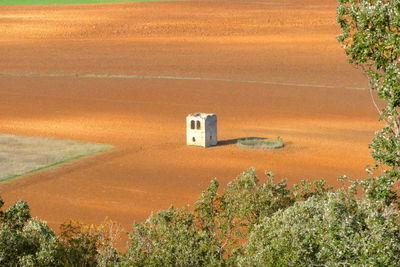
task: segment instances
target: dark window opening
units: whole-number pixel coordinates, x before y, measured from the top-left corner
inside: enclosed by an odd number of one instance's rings
[[[191,129],[195,129],[195,122],[193,119],[191,122]]]
[[[212,136],[210,134],[210,140],[212,140]]]
[[[197,121],[197,129],[200,129],[201,127],[201,125],[200,121]]]
[[[196,141],[195,137],[193,137],[192,140],[194,143]]]

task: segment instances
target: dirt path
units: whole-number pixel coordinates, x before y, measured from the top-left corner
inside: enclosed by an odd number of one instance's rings
[[[365,176],[364,169],[370,158],[367,146],[379,124],[368,91],[335,88],[323,88],[199,80],[142,79],[59,77],[20,77],[0,76],[0,132],[9,134],[50,137],[112,144],[119,147],[113,151],[0,185],[2,196],[9,205],[20,197],[29,202],[33,214],[56,226],[72,217],[88,223],[99,223],[107,216],[120,222],[129,230],[134,220],[143,220],[153,211],[194,202],[214,176],[224,185],[250,166],[256,167],[261,177],[264,169],[274,171],[279,178],[287,177],[290,185],[304,178],[325,178],[334,185],[338,175],[346,174],[354,178]],[[192,77],[235,80],[254,80],[278,83],[310,84],[343,87],[367,87],[366,82],[360,72],[349,65],[334,37],[338,32],[335,22],[335,1],[294,0],[288,1],[207,1],[36,7],[0,7],[0,73],[83,74],[110,74]],[[224,145],[206,149],[185,146],[185,116],[197,111],[218,113],[219,138]],[[283,150],[257,151],[238,149],[233,143],[236,138],[255,136],[273,138],[280,135],[287,145]]]

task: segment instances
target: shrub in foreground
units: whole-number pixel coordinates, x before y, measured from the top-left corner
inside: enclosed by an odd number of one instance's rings
[[[96,227],[92,225],[88,226],[73,222],[63,225],[60,237],[44,222],[36,218],[31,217],[28,204],[21,199],[5,211],[0,211],[0,266],[112,266],[118,263],[119,256],[113,245],[115,240],[118,236],[118,231],[110,231],[111,227],[117,225],[109,221],[101,225]],[[4,203],[0,200],[0,209]]]
[[[313,185],[306,181],[290,190],[284,180],[276,183],[272,174],[267,172],[265,181],[260,182],[252,168],[240,175],[221,191],[217,180],[212,180],[210,186],[204,191],[192,210],[187,207],[180,209],[172,207],[149,217],[148,221],[134,224],[126,253],[119,253],[115,248],[115,242],[118,238],[119,228],[116,223],[110,221],[98,226],[71,222],[62,226],[59,237],[43,221],[31,218],[28,205],[21,200],[0,214],[0,266],[7,266],[264,266],[354,265],[374,265],[379,266],[400,265],[400,226],[398,209],[394,204],[388,205],[385,201],[368,198],[357,198],[354,187],[350,190],[333,191],[323,180],[317,181]]]
[[[238,256],[242,254],[242,245],[248,235],[265,216],[269,216],[280,210],[292,205],[296,199],[313,195],[311,184],[305,182],[296,189],[296,194],[292,194],[286,184],[285,180],[275,184],[272,173],[267,173],[267,180],[261,184],[253,169],[249,169],[229,184],[225,190],[219,193],[219,185],[216,180],[212,180],[210,186],[204,191],[199,199],[195,204],[194,211],[190,211],[187,207],[180,209],[171,208],[165,211],[158,212],[156,216],[151,216],[146,222],[139,224],[135,223],[133,231],[130,235],[129,249],[125,256],[126,261],[130,264],[148,265],[189,266],[211,266],[234,265]],[[319,182],[319,191],[327,191],[323,183]]]
[[[261,223],[257,225],[249,237],[249,242],[245,246],[245,253],[239,262],[248,266],[309,266],[313,265],[330,266],[400,266],[400,234],[399,215],[397,210],[367,199],[357,199],[356,197],[343,192],[332,192],[321,198],[312,197],[305,201],[299,202],[285,210],[281,210],[269,217],[265,217]]]

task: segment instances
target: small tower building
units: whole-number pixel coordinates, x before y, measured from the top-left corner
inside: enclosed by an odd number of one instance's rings
[[[196,113],[192,114],[189,114],[186,119],[187,133],[187,145],[207,147],[217,145],[217,117],[215,114],[205,113]]]

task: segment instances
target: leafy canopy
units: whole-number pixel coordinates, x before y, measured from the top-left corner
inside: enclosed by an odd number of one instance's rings
[[[370,169],[370,173],[380,167],[383,175],[379,177],[371,177],[363,183],[368,197],[381,199],[389,204],[396,200],[397,193],[394,188],[395,183],[400,179],[400,115],[399,111],[400,103],[400,64],[399,60],[400,46],[400,0],[339,0],[339,6],[337,10],[337,20],[343,32],[338,36],[338,40],[342,45],[345,52],[349,57],[349,62],[361,68],[368,79],[371,91],[374,90],[382,101],[384,107],[378,107],[371,92],[372,100],[380,115],[380,119],[384,124],[383,129],[375,133],[375,137],[370,145],[372,156],[377,163]]]

